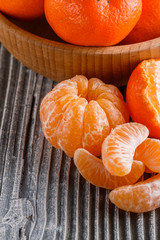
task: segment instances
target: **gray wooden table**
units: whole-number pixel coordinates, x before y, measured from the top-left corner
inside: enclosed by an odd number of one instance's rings
[[[81,240],[90,239],[125,240],[160,239],[160,209],[149,213],[141,214],[131,214],[118,209],[108,201],[108,191],[91,185],[82,178],[77,171],[72,159],[66,156],[62,151],[54,149],[50,145],[44,138],[39,117],[39,106],[41,101],[45,94],[51,90],[56,83],[39,75],[28,69],[20,63],[11,55],[7,51],[1,44],[0,47],[0,187],[1,191],[0,202],[0,240],[21,239],[25,239],[38,240],[42,239],[49,240],[54,239],[61,240],[66,239],[70,240],[74,239]]]

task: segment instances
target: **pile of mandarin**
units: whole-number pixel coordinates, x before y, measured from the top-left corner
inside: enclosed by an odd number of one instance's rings
[[[57,84],[55,88],[44,97],[40,107],[40,117],[44,134],[48,141],[56,148],[62,149],[68,156],[73,157],[76,166],[84,178],[94,185],[112,190],[109,195],[110,200],[121,209],[134,212],[146,212],[160,207],[160,162],[160,60],[146,60],[139,64],[133,72],[128,82],[126,94],[126,104],[120,91],[113,85],[106,84],[96,78],[92,78],[88,80],[85,76],[76,76],[70,79]],[[13,0],[0,0],[0,11],[5,14],[18,19],[31,21],[36,18],[45,17],[49,24],[58,36],[67,42],[78,45],[87,46],[109,46],[119,44],[127,44],[141,42],[155,38],[160,36],[160,0],[86,0]],[[144,181],[137,181],[143,176],[144,172],[151,173],[152,177]],[[129,115],[133,121],[129,122]]]
[[[91,0],[63,0],[59,1],[55,0],[0,0],[0,11],[14,18],[17,18],[23,20],[30,20],[44,16],[51,27],[59,37],[63,39],[63,40],[72,44],[87,46],[109,46],[119,44],[117,43],[125,44],[141,42],[155,38],[160,36],[160,0]]]
[[[125,102],[122,95],[118,88],[113,85],[107,84],[96,78],[87,79],[85,76],[76,76],[71,79],[62,82],[56,85],[54,89],[45,96],[41,103],[40,110],[40,117],[44,134],[47,139],[54,147],[62,149],[68,156],[73,157],[76,166],[84,178],[96,186],[112,190],[109,195],[110,200],[117,206],[124,210],[134,212],[145,212],[160,207],[160,174],[154,175],[160,172],[160,139],[160,109],[160,60],[145,60],[138,65],[132,73],[128,82],[126,94],[127,105]],[[147,180],[136,183],[145,172],[155,174]],[[129,122],[129,113],[133,121]]]

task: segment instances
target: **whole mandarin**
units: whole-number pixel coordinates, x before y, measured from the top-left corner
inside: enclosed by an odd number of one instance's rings
[[[67,42],[74,44],[88,46],[107,46],[114,45],[118,43],[127,36],[134,27],[138,21],[140,17],[142,8],[142,0],[109,0],[111,1],[103,0],[91,0],[63,0],[59,1],[55,0],[45,0],[45,14],[48,22],[55,32],[60,37]]]
[[[44,14],[44,0],[0,0],[0,11],[14,18],[23,19],[34,19],[40,17]]]
[[[160,138],[160,60],[156,59],[151,59],[149,60],[145,60],[140,63],[135,69],[132,73],[128,82],[127,86],[126,97],[128,109],[131,117],[133,121],[146,125],[150,132],[149,136],[152,137],[156,138]]]
[[[140,18],[138,22],[134,28],[126,38],[123,42],[125,44],[142,42],[143,41],[149,40],[155,38],[160,37],[160,1],[158,0],[149,0],[151,1],[146,0],[142,0],[142,13]]]

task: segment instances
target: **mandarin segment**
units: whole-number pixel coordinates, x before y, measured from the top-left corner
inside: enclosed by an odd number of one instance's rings
[[[83,98],[78,98],[80,99],[72,100],[70,103],[67,109],[64,114],[59,126],[58,127],[57,132],[58,144],[60,147],[68,156],[73,157],[75,149],[83,147],[82,146],[82,142],[83,130],[84,129],[83,124],[83,118],[86,106],[87,106],[87,100]]]
[[[98,99],[97,101],[98,103],[104,111],[105,112],[108,119],[108,121],[110,125],[111,129],[114,128],[119,125],[126,123],[126,122],[122,114],[114,104],[110,101],[106,99]]]
[[[134,70],[131,75],[127,85],[127,89],[126,94],[127,104],[132,120],[143,124],[146,125],[150,132],[150,137],[156,138],[160,138],[160,97],[160,60],[156,59],[149,59],[151,60],[146,60],[141,62]]]
[[[134,156],[134,159],[142,161],[147,167],[151,172],[160,172],[160,140],[156,139],[147,138],[147,139],[136,148]]]
[[[112,203],[113,203],[118,207],[123,210],[137,213],[148,212],[160,207],[160,174],[157,175],[152,177],[144,181],[138,183],[134,185],[123,186],[116,189],[110,192],[109,197]]]
[[[78,93],[77,93],[79,97],[84,97],[85,99],[88,93],[88,80],[85,76],[81,75],[77,75],[70,80],[77,83],[78,90]]]
[[[84,178],[91,183],[96,186],[105,188],[109,189],[113,189],[118,187],[121,186],[135,183],[142,176],[144,172],[144,165],[142,162],[138,161],[133,161],[131,172],[127,175],[123,177],[114,176],[109,173],[104,166],[101,159],[98,158],[88,152],[87,150],[83,149],[77,149],[74,154],[74,161],[79,171]]]
[[[106,114],[97,102],[93,100],[91,100],[86,107],[84,115],[83,124],[84,128],[83,129],[83,135],[82,144],[83,148],[87,149],[89,152],[97,156],[100,156],[101,154],[101,146],[105,138],[110,132],[110,127]]]
[[[68,95],[68,94],[58,99],[60,100],[56,101],[53,101],[49,103],[51,104],[45,105],[49,107],[47,109],[43,109],[43,111],[41,111],[41,119],[43,122],[43,131],[45,136],[51,144],[53,146],[57,148],[59,148],[57,136],[57,130],[60,123],[67,108],[71,101],[78,98],[76,95]],[[44,110],[44,114],[43,112]],[[49,111],[49,115],[48,113]]]
[[[104,82],[97,78],[91,78],[90,80],[89,78],[88,85],[88,94],[87,99],[88,101],[95,100],[96,100],[96,95],[95,97],[97,89],[100,88],[100,87],[105,85]]]
[[[105,93],[101,93],[97,98],[97,100],[100,99],[106,99],[112,102],[118,109],[122,114],[126,122],[130,121],[129,120],[129,115],[127,107],[124,101],[115,95],[109,92],[103,92]]]
[[[124,100],[123,96],[117,87],[114,87],[116,86],[109,84],[111,85],[106,84],[104,85],[102,85],[95,90],[95,99],[98,99],[101,94],[105,93],[109,93],[114,95],[123,100]]]
[[[76,81],[68,80],[64,80],[66,81],[61,82],[55,86],[51,92],[47,94],[45,98],[44,99],[46,98],[47,100],[49,97],[49,100],[52,99],[52,101],[55,101],[67,94],[79,95],[78,94],[78,86]],[[50,94],[50,96],[47,95]]]
[[[142,143],[147,137],[149,133],[148,129],[143,125],[142,124],[134,123],[130,122],[125,124],[119,125],[119,126],[112,130],[111,135],[107,136],[102,145],[102,160],[105,167],[112,175],[120,176],[124,176],[128,174],[131,170],[131,167],[133,162],[133,158],[136,147]]]

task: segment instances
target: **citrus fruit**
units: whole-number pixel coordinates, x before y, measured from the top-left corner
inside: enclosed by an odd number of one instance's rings
[[[129,174],[123,177],[113,176],[107,171],[102,162],[102,160],[96,157],[84,149],[77,149],[74,154],[74,161],[76,166],[81,174],[85,179],[91,183],[96,186],[105,188],[109,189],[113,189],[118,187],[121,186],[135,183],[141,177],[144,172],[144,165],[142,162],[138,161],[133,161],[132,168]]]
[[[110,132],[112,128],[124,123],[128,121],[129,119],[128,111],[122,95],[118,89],[112,85],[105,84],[100,80],[95,78],[89,80],[83,76],[76,76],[71,79],[66,80],[56,85],[54,89],[45,96],[41,103],[40,110],[40,117],[44,134],[50,143],[55,147],[64,150],[67,155],[73,157],[74,151],[78,148],[84,148],[93,154],[97,156],[101,155],[101,145],[105,138]],[[107,101],[106,105],[103,104]],[[102,90],[99,90],[100,86]],[[107,93],[109,97],[107,99]]]
[[[125,39],[123,42],[124,44],[141,42],[144,41],[159,37],[160,37],[160,23],[159,25],[160,19],[160,1],[158,0],[149,0],[151,1],[146,0],[142,0],[142,13],[140,18],[137,24]]]
[[[6,14],[11,16],[12,17],[22,19],[32,19],[37,18],[43,15],[44,13],[44,0],[0,0],[0,11],[1,11]]]
[[[45,13],[47,21],[60,38],[68,42],[74,44],[88,46],[107,46],[116,44],[126,37],[136,24],[140,17],[142,8],[142,0],[113,0],[109,1],[105,0],[92,0],[94,1],[86,0],[63,0],[59,1],[55,0],[45,0]]]
[[[156,138],[160,138],[160,106],[159,108],[160,100],[160,64],[160,60],[156,59],[152,59],[148,60],[145,60],[140,63],[135,69],[132,73],[129,80],[127,85],[126,98],[128,107],[132,120],[143,124],[146,125],[150,132],[150,137]]]
[[[151,211],[159,207],[160,207],[160,174],[157,175],[152,177],[144,181],[140,182],[139,182],[134,185],[123,186],[118,188],[111,191],[109,195],[109,198],[113,204],[114,203],[117,207],[126,211],[134,212],[139,213]]]
[[[134,159],[142,161],[147,167],[147,168],[153,172],[160,172],[160,140],[148,138],[136,148],[134,156]]]
[[[123,124],[113,129],[111,133],[107,136],[102,145],[102,160],[105,167],[112,175],[120,176],[124,176],[128,174],[131,170],[132,164],[133,162],[133,158],[136,147],[144,141],[147,137],[149,133],[148,129],[143,125],[142,124],[130,122],[130,123]]]

